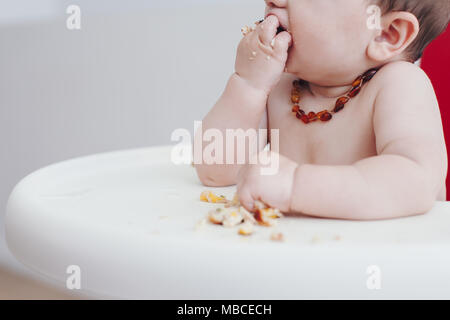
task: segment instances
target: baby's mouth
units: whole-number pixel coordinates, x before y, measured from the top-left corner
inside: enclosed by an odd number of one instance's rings
[[[287,29],[280,24],[278,28],[277,29],[276,35],[277,33],[277,35],[282,32],[287,31],[289,32]],[[258,22],[261,23],[266,19],[263,19]]]
[[[276,32],[277,35],[282,32],[287,31],[284,27],[280,26],[277,28],[277,34]]]

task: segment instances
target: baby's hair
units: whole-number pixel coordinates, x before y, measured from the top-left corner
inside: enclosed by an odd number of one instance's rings
[[[407,58],[415,61],[421,58],[426,47],[447,28],[450,18],[450,0],[373,0],[372,2],[380,7],[383,15],[393,11],[405,11],[414,14],[418,20],[420,25],[420,30],[416,38],[405,51]]]

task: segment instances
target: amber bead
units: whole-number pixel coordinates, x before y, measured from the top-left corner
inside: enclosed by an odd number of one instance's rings
[[[338,107],[335,107],[333,110],[333,112],[336,113],[340,111],[344,108],[344,105]]]
[[[300,96],[298,95],[292,95],[291,97],[291,101],[294,103],[299,103],[300,101]]]
[[[301,119],[305,114],[305,112],[301,109],[299,109],[296,113],[296,117],[299,119]]]
[[[320,120],[326,122],[324,121],[328,121],[331,120],[332,116],[328,111],[323,111],[319,113],[318,116]]]
[[[335,107],[333,111],[336,112],[338,112],[343,109],[345,105],[350,99],[349,97],[345,96],[341,97],[336,101],[336,103]]]
[[[296,95],[300,96],[300,92],[301,93],[299,89],[293,88],[291,92],[291,95]]]
[[[379,70],[377,69],[371,69],[369,70],[365,73],[364,74],[362,77],[364,80],[364,82],[367,82],[371,80],[377,72]]]
[[[360,86],[356,87],[352,88],[352,89],[348,94],[349,97],[352,98],[353,98],[358,95],[361,90],[361,88],[363,87]]]
[[[356,87],[360,86],[362,82],[363,77],[361,76],[359,76],[352,84],[353,89],[355,87]]]
[[[310,122],[310,121],[307,115],[302,115],[300,119],[306,124]]]
[[[309,112],[308,115],[307,114],[309,120],[312,121],[317,120],[317,116],[315,112]]]
[[[292,109],[292,113],[293,112],[297,113],[300,109],[299,105],[294,105]]]

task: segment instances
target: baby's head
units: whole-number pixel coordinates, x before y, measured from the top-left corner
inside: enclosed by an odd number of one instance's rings
[[[293,38],[293,44],[289,51],[287,66],[288,71],[305,80],[321,85],[340,85],[344,81],[351,82],[355,76],[371,68],[380,66],[392,61],[402,60],[414,62],[420,58],[426,46],[446,29],[450,18],[450,0],[266,0],[266,14],[271,13],[277,15],[283,27],[289,30]]]

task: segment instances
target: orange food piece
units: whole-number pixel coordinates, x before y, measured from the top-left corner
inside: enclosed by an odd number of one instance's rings
[[[201,201],[213,203],[226,203],[227,201],[226,197],[221,195],[222,196],[218,196],[213,193],[214,192],[209,191],[205,191],[201,193],[200,198]]]

